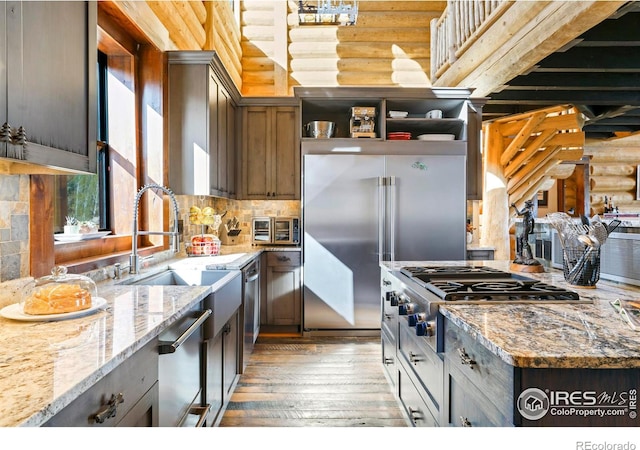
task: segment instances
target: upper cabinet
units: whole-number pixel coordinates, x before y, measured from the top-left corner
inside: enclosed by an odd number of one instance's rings
[[[228,198],[236,198],[236,147],[235,128],[237,105],[240,96],[215,52],[199,51],[168,52],[169,76],[169,89],[168,127],[169,143],[169,185],[176,194],[193,195],[210,195]]]
[[[96,118],[97,2],[57,1],[0,2],[0,171],[7,173],[96,173]]]
[[[481,199],[482,194],[482,164],[480,146],[480,134],[482,122],[482,108],[487,99],[471,97],[471,90],[462,88],[321,88],[311,88],[295,87],[295,93],[301,103],[301,120],[297,131],[302,140],[303,153],[324,152],[328,151],[351,152],[430,154],[445,153],[461,153],[467,155],[467,200]],[[319,120],[321,128],[326,126],[325,122],[331,122],[334,129],[330,137],[317,133]]]
[[[242,199],[295,200],[300,199],[300,165],[299,110],[297,103],[293,103],[291,98],[274,100],[246,99],[242,106],[242,150],[241,157],[242,165],[241,176],[242,190],[241,195]],[[271,101],[277,103],[265,104]]]

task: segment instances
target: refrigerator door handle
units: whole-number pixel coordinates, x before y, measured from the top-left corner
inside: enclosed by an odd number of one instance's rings
[[[378,177],[378,258],[379,262],[385,261],[385,255],[384,253],[386,249],[385,242],[385,223],[386,217],[385,213],[386,193],[386,177]]]
[[[388,176],[387,181],[388,186],[387,193],[388,200],[387,205],[388,205],[387,216],[387,225],[389,229],[389,242],[388,244],[391,262],[395,262],[395,248],[396,238],[395,234],[396,214],[396,176]]]

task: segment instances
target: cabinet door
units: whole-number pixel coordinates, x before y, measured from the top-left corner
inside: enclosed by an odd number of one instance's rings
[[[229,198],[236,198],[237,196],[236,176],[238,152],[236,146],[237,141],[236,136],[236,131],[237,109],[235,105],[232,101],[229,101],[227,105],[227,152],[226,169],[227,175],[226,190]]]
[[[224,332],[224,348],[223,352],[224,356],[223,383],[223,395],[226,402],[230,396],[233,389],[235,380],[238,373],[238,314],[236,313],[228,322]]]
[[[243,108],[243,122],[242,167],[243,199],[265,199],[270,198],[271,185],[268,162],[270,157],[269,150],[271,146],[267,143],[271,140],[272,127],[269,117],[269,111],[266,107],[258,106],[249,106]]]
[[[159,401],[159,392],[158,381],[153,386],[131,409],[118,423],[116,427],[158,427],[159,421],[159,413],[158,409]]]
[[[205,402],[211,406],[210,416],[212,423],[215,422],[223,404],[223,337],[224,333],[220,333],[214,338],[205,341],[206,364],[205,375],[206,382],[205,389]]]
[[[266,323],[270,325],[299,325],[301,321],[300,268],[291,266],[270,266],[267,271],[267,314]]]
[[[242,177],[243,189],[243,198],[250,199],[300,199],[300,153],[298,133],[298,108],[293,106],[248,106],[243,109]]]
[[[189,195],[210,195],[210,185],[209,174],[210,170],[209,149],[210,105],[217,98],[211,98],[208,90],[209,68],[207,64],[183,64],[170,62],[169,67],[168,109],[169,125],[168,135],[169,139],[169,184],[176,194]]]
[[[7,122],[16,130],[23,126],[27,142],[25,146],[11,145],[14,154],[22,153],[24,159],[36,164],[76,170],[89,173],[96,173],[96,79],[95,72],[97,53],[97,2],[85,2],[67,1],[63,2],[31,1],[25,2],[6,2],[6,38],[7,60],[13,63],[7,65],[6,100],[7,108]]]
[[[212,144],[212,157],[211,176],[212,194],[224,197],[230,197],[235,194],[235,148],[235,128],[234,123],[235,117],[235,108],[230,95],[219,82],[217,87],[217,109],[216,113],[217,119],[216,142]]]
[[[297,112],[298,108],[281,106],[272,109],[272,141],[270,145],[270,175],[272,179],[271,184],[271,197],[278,199],[288,199],[292,200],[300,198],[300,153]]]

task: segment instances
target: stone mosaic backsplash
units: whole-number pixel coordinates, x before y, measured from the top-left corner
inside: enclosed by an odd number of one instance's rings
[[[183,222],[183,242],[190,242],[191,236],[202,233],[202,226],[189,224],[189,210],[192,205],[200,207],[209,206],[213,207],[217,214],[222,214],[226,211],[223,222],[236,216],[240,224],[241,232],[237,239],[238,245],[251,245],[251,218],[257,216],[301,216],[301,201],[275,200],[234,200],[210,197],[205,197],[178,195],[177,197],[180,213],[180,217]],[[210,227],[205,227],[204,234],[216,234]]]
[[[0,282],[16,279],[29,276],[30,259],[29,248],[29,175],[0,175]]]

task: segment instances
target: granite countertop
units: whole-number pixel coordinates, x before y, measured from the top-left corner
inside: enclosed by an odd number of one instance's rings
[[[158,335],[218,286],[148,286],[127,284],[170,268],[193,269],[223,269],[238,270],[265,251],[300,251],[300,247],[222,246],[220,256],[187,258],[183,256],[165,260],[144,268],[139,275],[124,275],[119,281],[103,276],[109,270],[102,269],[90,275],[97,281],[98,295],[107,301],[107,305],[93,314],[68,320],[49,322],[28,322],[12,320],[0,316],[0,340],[3,344],[0,354],[0,427],[31,426],[41,425]],[[29,278],[3,284],[0,308],[15,302],[28,284]]]
[[[516,367],[531,368],[640,368],[640,331],[633,331],[609,303],[617,298],[637,301],[640,297],[640,287],[599,280],[595,289],[570,287],[564,280],[562,271],[548,268],[546,273],[520,273],[579,293],[581,299],[590,299],[592,303],[568,304],[488,304],[484,305],[451,303],[440,307],[442,314],[507,363]],[[382,264],[395,271],[406,265],[443,265],[443,262],[408,261]],[[484,261],[480,264],[468,261],[469,265],[487,265],[509,272],[510,261]],[[459,264],[462,262],[447,262],[447,264]]]
[[[52,322],[23,322],[0,317],[0,340],[4,343],[0,355],[0,426],[4,427],[41,425],[129,357],[153,339],[211,291],[211,287],[169,286],[125,286],[110,284],[98,285],[98,295],[108,301],[105,309],[83,317]]]

